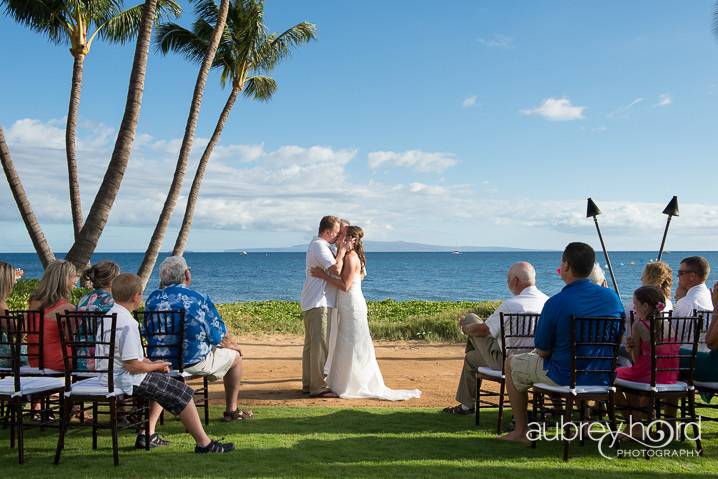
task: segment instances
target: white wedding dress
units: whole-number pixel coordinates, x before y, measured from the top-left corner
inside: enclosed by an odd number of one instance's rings
[[[331,357],[331,362],[327,382],[329,388],[342,398],[371,398],[394,401],[411,399],[420,397],[421,391],[417,389],[411,390],[393,390],[386,387],[376,359],[374,348],[369,329],[367,315],[367,305],[361,289],[361,275],[356,273],[350,290],[346,292],[340,290],[337,297],[338,323],[336,330],[336,341]]]

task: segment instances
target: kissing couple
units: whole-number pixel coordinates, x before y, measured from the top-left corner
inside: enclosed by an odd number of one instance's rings
[[[317,235],[309,244],[306,255],[306,277],[301,295],[301,305],[305,333],[302,363],[302,392],[316,398],[371,398],[395,401],[421,397],[420,390],[393,390],[386,387],[376,358],[367,318],[367,305],[360,285],[366,275],[366,260],[362,240],[364,233],[361,228],[335,216],[326,216],[321,219]],[[326,328],[330,317],[334,319],[330,328]]]

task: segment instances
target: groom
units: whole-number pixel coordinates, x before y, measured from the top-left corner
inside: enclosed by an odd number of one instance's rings
[[[324,368],[327,357],[326,328],[329,308],[335,308],[336,290],[328,291],[326,281],[312,276],[310,272],[311,268],[319,266],[330,274],[340,276],[343,264],[344,250],[343,240],[338,242],[337,258],[335,258],[330,245],[337,243],[341,228],[340,219],[335,216],[326,216],[321,219],[317,236],[310,242],[306,255],[306,276],[300,302],[304,324],[305,335],[302,362],[302,392],[312,397],[325,398],[334,398],[339,397],[328,388],[324,376]]]

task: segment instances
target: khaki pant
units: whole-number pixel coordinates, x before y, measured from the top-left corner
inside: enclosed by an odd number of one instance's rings
[[[317,394],[328,388],[324,378],[324,368],[327,357],[326,328],[328,313],[328,308],[315,308],[302,312],[304,323],[304,328],[305,334],[302,361],[302,387],[304,391],[308,391],[312,394]]]
[[[512,381],[517,390],[521,392],[525,392],[537,383],[542,383],[557,386],[559,385],[551,379],[544,368],[544,359],[535,352],[529,352],[512,356],[510,362]]]
[[[502,354],[498,340],[491,335],[484,337],[470,336],[467,341],[464,364],[456,394],[456,400],[467,407],[473,408],[476,398],[476,390],[477,382],[475,374],[478,367],[488,367],[494,369],[500,370],[501,366]]]

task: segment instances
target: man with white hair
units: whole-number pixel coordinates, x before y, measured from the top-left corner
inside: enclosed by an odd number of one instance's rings
[[[162,287],[151,293],[145,304],[146,311],[154,311],[185,310],[185,316],[183,352],[184,356],[184,371],[195,376],[206,376],[212,381],[223,380],[225,392],[226,408],[222,420],[229,421],[246,419],[252,416],[252,412],[239,410],[237,403],[242,371],[242,354],[240,348],[231,337],[218,311],[209,297],[190,288],[192,278],[191,270],[182,256],[172,256],[165,259],[160,266],[160,279]]]
[[[463,369],[456,394],[456,399],[460,404],[442,409],[445,413],[466,415],[474,413],[474,406],[476,398],[476,379],[475,374],[478,367],[487,367],[501,371],[502,354],[500,340],[500,313],[541,313],[548,296],[541,292],[536,286],[536,273],[534,268],[529,262],[517,262],[512,265],[507,274],[507,286],[513,296],[500,304],[493,314],[485,321],[481,321],[475,314],[471,313],[460,319],[459,324],[464,334],[468,336]]]

